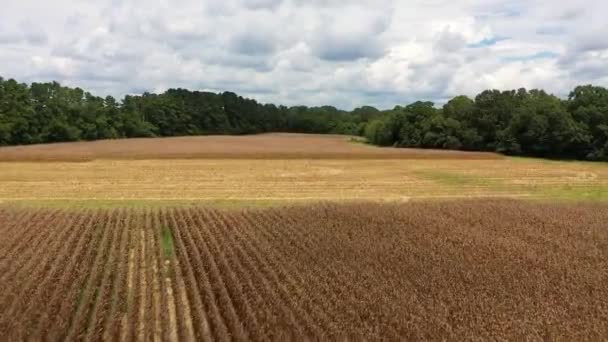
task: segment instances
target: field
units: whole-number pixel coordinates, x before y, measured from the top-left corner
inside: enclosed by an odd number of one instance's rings
[[[608,170],[606,164],[503,157],[498,154],[398,149],[373,147],[349,137],[290,134],[266,134],[254,136],[140,139],[0,148],[0,340],[230,341],[303,340],[489,340],[600,340],[608,338]]]
[[[141,207],[173,205],[260,206],[321,201],[399,201],[499,197],[550,200],[608,200],[608,166],[602,163],[565,162],[503,157],[495,154],[380,148],[350,141],[348,137],[306,135],[267,134],[247,137],[207,137],[143,139],[0,148],[0,202],[39,206],[122,207]]]
[[[358,159],[502,159],[500,155],[492,153],[462,152],[434,150],[382,148],[361,143],[360,138],[337,135],[271,133],[266,134],[239,136],[206,136],[113,140],[6,147],[0,148],[0,161],[88,161],[102,159],[144,160],[149,159]]]
[[[608,338],[608,229],[608,206],[597,204],[538,204],[504,200],[393,204],[322,204],[284,208],[225,210],[197,208],[148,209],[36,209],[0,208],[0,328],[0,340],[36,339],[43,336],[51,340],[189,340],[348,339],[383,340],[387,339],[436,340],[492,339],[599,340]]]

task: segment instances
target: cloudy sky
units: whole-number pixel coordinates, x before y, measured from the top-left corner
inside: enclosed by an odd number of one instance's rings
[[[56,80],[71,86],[79,86],[98,95],[110,94],[119,97],[127,93],[160,92],[172,87],[217,91],[228,90],[266,102],[313,105],[329,104],[348,109],[365,104],[386,108],[420,99],[442,102],[456,94],[474,95],[483,89],[541,88],[564,97],[576,84],[608,85],[608,2],[604,0],[569,1],[535,0],[183,0],[164,1],[143,0],[4,0],[0,13],[0,76],[26,82]]]

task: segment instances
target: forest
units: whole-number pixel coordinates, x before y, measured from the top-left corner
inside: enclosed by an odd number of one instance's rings
[[[370,144],[385,146],[484,151],[493,151],[509,155],[604,161],[608,161],[608,89],[591,85],[577,86],[565,100],[541,90],[486,90],[474,97],[456,96],[441,107],[427,101],[421,101],[387,110],[364,106],[347,112],[331,106],[312,107],[265,104],[229,92],[215,93],[172,88],[161,94],[126,95],[120,101],[111,96],[99,97],[79,88],[66,87],[56,82],[24,84],[12,79],[0,78],[0,145],[22,145],[43,143],[123,138],[223,134],[251,134],[269,132],[326,133],[364,136]]]

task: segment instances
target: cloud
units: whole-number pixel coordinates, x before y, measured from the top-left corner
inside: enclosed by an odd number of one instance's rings
[[[528,61],[540,59],[554,59],[560,56],[556,53],[551,51],[542,51],[537,53],[528,55],[510,56],[502,57],[500,61],[509,62],[524,61]]]
[[[333,11],[323,14],[310,40],[312,47],[319,58],[329,61],[352,61],[364,58],[374,59],[380,57],[384,54],[384,43],[381,36],[390,25],[391,17],[390,13],[379,11],[363,6],[350,6],[341,8],[339,12]]]
[[[170,87],[218,91],[229,90],[267,102],[314,105],[328,104],[348,109],[367,104],[388,108],[419,99],[442,102],[454,95],[473,95],[487,88],[541,87],[557,94],[567,94],[574,85],[592,83],[608,87],[608,44],[605,35],[608,29],[603,13],[608,12],[608,2],[596,0],[557,6],[549,0],[432,0],[190,0],[149,2],[144,0],[106,0],[92,1],[58,0],[51,2],[23,0],[4,3],[0,18],[0,75],[26,82],[55,80],[92,91],[103,96],[110,94],[117,97],[140,91],[163,91]]]
[[[233,36],[229,44],[229,50],[237,54],[250,55],[254,56],[257,55],[268,55],[275,51],[275,41],[272,35],[261,34],[259,31],[245,31],[247,32],[242,32]]]
[[[558,26],[541,26],[536,29],[536,34],[541,35],[562,35],[567,33],[567,31],[564,27]]]
[[[462,33],[458,32],[454,32],[447,28],[440,32],[437,36],[435,43],[436,48],[442,51],[449,52],[455,52],[461,49],[466,46],[466,38]]]
[[[250,0],[244,2],[244,6],[249,9],[271,9],[269,10],[276,9],[283,1],[281,0]]]
[[[485,38],[479,41],[472,44],[468,44],[467,47],[472,48],[476,48],[487,47],[495,45],[502,41],[510,39],[507,37],[492,37],[490,38]]]
[[[599,51],[608,49],[608,40],[603,37],[601,32],[592,32],[594,33],[589,33],[579,36],[574,45],[573,44],[574,48],[578,50],[583,52],[594,51]]]

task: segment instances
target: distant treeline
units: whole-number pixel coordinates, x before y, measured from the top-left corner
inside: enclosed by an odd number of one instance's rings
[[[290,107],[259,103],[230,92],[220,94],[180,89],[171,89],[162,94],[145,93],[140,96],[125,96],[120,102],[110,96],[103,98],[95,96],[79,88],[63,87],[57,82],[24,84],[0,78],[0,145],[19,145],[39,143],[122,138],[219,134],[246,134],[270,132],[327,133],[357,135],[365,136],[370,143],[383,146],[412,147],[489,151],[515,155],[596,160],[608,160],[608,89],[594,86],[579,86],[564,100],[540,90],[484,91],[472,99],[465,96],[457,96],[439,109],[431,102],[419,102],[382,111],[368,105],[351,111],[343,111],[331,106],[315,107],[298,106]]]

